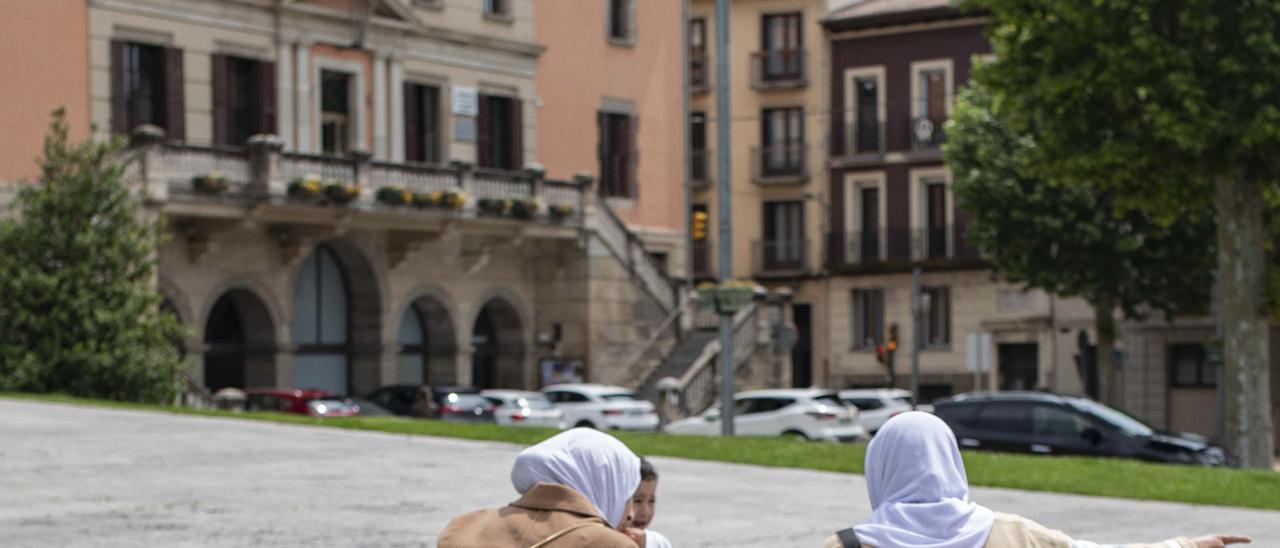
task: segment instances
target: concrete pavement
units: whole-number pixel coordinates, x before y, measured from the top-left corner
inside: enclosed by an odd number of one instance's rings
[[[451,517],[469,509],[502,505],[516,497],[508,481],[509,467],[519,448],[508,444],[410,436],[238,420],[50,404],[0,399],[0,546],[434,546],[434,538]],[[653,459],[661,475],[656,527],[681,547],[817,547],[825,536],[870,514],[861,476],[660,458]],[[1022,514],[1078,537],[1103,542],[1155,540],[1174,535],[1215,531],[1253,534],[1256,546],[1280,547],[1280,512],[1260,511],[979,488],[974,499],[995,509]]]

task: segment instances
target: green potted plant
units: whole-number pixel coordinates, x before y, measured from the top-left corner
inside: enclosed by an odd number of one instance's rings
[[[385,204],[398,206],[411,204],[415,202],[415,197],[414,193],[403,187],[393,186],[380,187],[376,194],[377,200]]]
[[[503,199],[489,198],[480,198],[477,204],[481,212],[493,215],[502,215],[508,212],[511,206],[511,201]]]
[[[699,302],[700,306],[713,308],[718,313],[723,315],[734,314],[751,302],[755,294],[755,284],[749,280],[729,280],[721,284],[717,284],[709,282],[704,282],[697,287]]]
[[[435,191],[431,192],[414,193],[412,197],[412,204],[419,208],[436,207],[440,205],[442,198],[442,193],[439,191]]]
[[[562,221],[570,216],[574,213],[574,206],[571,204],[562,204],[549,205],[548,211],[551,218],[557,221]]]
[[[292,180],[288,187],[287,192],[290,197],[309,199],[316,199],[323,195],[324,189],[321,178],[317,175],[309,174]]]
[[[522,219],[532,219],[536,214],[540,205],[539,201],[535,198],[528,198],[526,199],[517,199],[511,201],[510,213],[515,217]]]
[[[437,206],[448,209],[459,210],[463,209],[466,202],[466,195],[459,191],[444,191]]]
[[[194,190],[200,193],[205,194],[216,195],[225,193],[229,187],[229,180],[220,172],[215,171],[204,175],[200,175],[193,177],[192,182]]]
[[[359,196],[360,190],[358,186],[348,184],[340,180],[330,179],[324,187],[324,195],[330,202],[341,205],[349,203]]]

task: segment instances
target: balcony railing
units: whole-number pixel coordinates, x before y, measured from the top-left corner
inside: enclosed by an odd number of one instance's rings
[[[581,224],[584,204],[584,183],[544,180],[538,171],[506,171],[472,168],[465,164],[441,165],[371,161],[367,154],[336,156],[280,152],[280,141],[273,136],[260,136],[239,148],[205,147],[166,143],[161,130],[153,128],[136,132],[133,146],[138,160],[130,165],[128,173],[133,182],[142,183],[150,200],[165,201],[178,198],[184,201],[209,199],[254,202],[270,201],[280,206],[317,207],[316,201],[289,200],[289,184],[298,178],[319,177],[324,185],[332,181],[360,188],[359,198],[345,206],[359,211],[373,212],[392,209],[403,212],[417,211],[424,215],[441,214],[468,217],[477,214],[479,201],[490,199],[507,200],[538,199],[539,209],[528,214],[521,214],[520,219],[546,219],[561,223]],[[386,187],[403,188],[417,194],[456,190],[468,199],[462,208],[412,208],[403,203],[382,203],[378,190]],[[209,175],[219,174],[228,183],[223,186],[207,185]]]
[[[752,149],[753,169],[753,179],[758,184],[781,184],[802,182],[808,179],[807,160],[808,148],[806,144],[800,143],[757,147]]]
[[[802,87],[807,85],[806,67],[807,51],[801,48],[758,51],[752,53],[751,66],[752,86],[757,89],[768,89]]]
[[[857,231],[828,235],[828,264],[834,267],[864,266],[957,260],[980,260],[980,252],[963,239],[963,228],[953,225],[938,227]]]
[[[809,271],[809,252],[810,242],[806,240],[758,240],[753,243],[753,269],[756,276],[782,275],[796,275],[803,274]]]
[[[710,87],[710,67],[707,56],[705,51],[695,51],[690,52],[690,93],[705,93],[709,91]]]
[[[703,190],[710,188],[712,180],[712,161],[714,157],[713,151],[705,150],[691,150],[689,171],[690,181],[693,189],[698,190]]]
[[[851,122],[847,147],[847,154],[854,156],[884,153],[885,146],[884,124],[877,118],[870,116],[860,117]]]

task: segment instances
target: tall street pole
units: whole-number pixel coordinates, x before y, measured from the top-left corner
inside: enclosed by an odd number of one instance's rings
[[[731,116],[729,90],[729,0],[716,0],[715,6],[716,54],[716,75],[715,79],[716,113],[717,185],[719,250],[718,271],[721,287],[733,277],[733,264],[731,218],[731,179],[730,164],[731,148],[730,144]],[[733,396],[735,389],[735,351],[732,314],[720,314],[720,346],[719,361],[721,376],[721,414],[722,436],[734,436]]]
[[[923,336],[923,303],[921,283],[921,268],[917,266],[912,269],[911,307],[913,326],[913,341],[911,357],[911,389],[913,409],[919,406],[919,363],[920,351],[925,341]]]

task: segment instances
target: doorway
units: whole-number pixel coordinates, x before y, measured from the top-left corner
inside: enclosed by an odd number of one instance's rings
[[[1038,343],[1023,343],[1019,344],[999,344],[998,353],[1000,382],[999,386],[1000,390],[1035,390],[1039,384],[1038,377]]]
[[[807,388],[813,384],[812,363],[812,304],[793,304],[794,323],[797,331],[797,339],[792,351],[792,388]]]

